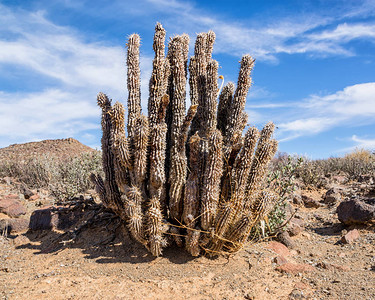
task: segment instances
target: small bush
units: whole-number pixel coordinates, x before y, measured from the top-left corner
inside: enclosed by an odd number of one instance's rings
[[[297,170],[299,169],[303,161],[302,158],[288,155],[285,153],[278,153],[276,157],[271,162],[266,184],[266,188],[274,191],[279,195],[279,199],[274,208],[267,216],[268,221],[266,228],[264,221],[258,226],[256,226],[251,236],[253,238],[261,236],[265,237],[274,234],[286,220],[286,211],[285,209],[288,202],[296,188],[295,179]]]
[[[297,171],[297,177],[302,181],[305,186],[312,186],[320,188],[324,185],[325,170],[322,168],[322,164],[321,161],[316,160],[312,160],[305,158],[301,158],[301,163]]]
[[[49,187],[51,194],[55,197],[60,201],[67,200],[71,199],[78,194],[84,192],[92,186],[92,184],[89,177],[92,172],[98,173],[102,173],[101,156],[97,153],[86,153],[78,157],[73,158],[69,160],[64,163],[59,164],[58,168],[58,172],[56,178],[50,182]]]
[[[352,179],[357,179],[361,176],[359,175],[372,174],[375,172],[375,154],[367,150],[361,149],[357,149],[354,151],[346,155],[342,158],[342,163],[341,167],[342,171],[346,173]]]

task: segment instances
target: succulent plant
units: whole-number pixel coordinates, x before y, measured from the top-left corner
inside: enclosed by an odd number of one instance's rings
[[[149,83],[148,116],[142,114],[140,91],[140,74],[139,59],[140,37],[136,34],[131,35],[127,44],[127,74],[128,100],[127,137],[125,131],[124,106],[120,103],[111,104],[111,100],[103,93],[98,93],[98,104],[102,110],[102,155],[105,178],[93,174],[91,178],[104,205],[112,210],[124,221],[135,240],[141,243],[155,256],[161,255],[163,248],[173,241],[194,256],[204,252],[212,256],[222,253],[231,253],[239,250],[246,242],[251,230],[256,223],[267,215],[277,201],[277,195],[271,191],[262,189],[268,163],[277,151],[277,141],[271,138],[275,127],[270,121],[260,133],[255,127],[248,128],[244,136],[242,134],[247,124],[247,115],[244,110],[247,96],[251,83],[251,73],[255,60],[249,55],[245,55],[241,61],[237,87],[231,82],[224,86],[220,94],[218,84],[218,62],[211,58],[216,35],[212,31],[198,34],[195,44],[194,55],[188,60],[189,39],[188,35],[177,35],[169,40],[167,56],[165,52],[165,42],[166,32],[159,22],[155,28],[153,48],[155,53],[151,78]],[[190,85],[190,108],[186,111],[186,83]]]

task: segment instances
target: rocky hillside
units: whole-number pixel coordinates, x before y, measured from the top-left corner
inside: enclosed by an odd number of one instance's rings
[[[81,143],[77,140],[72,138],[68,138],[64,139],[45,140],[38,142],[32,142],[21,144],[14,144],[4,148],[0,148],[0,160],[26,160],[33,157],[44,155],[54,156],[55,157],[63,160],[68,158],[78,156],[83,153],[92,152],[97,151]]]

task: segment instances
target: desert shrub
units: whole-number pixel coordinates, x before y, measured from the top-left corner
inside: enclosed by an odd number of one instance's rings
[[[16,178],[22,183],[26,185],[31,188],[36,188],[40,187],[43,188],[47,188],[52,178],[56,176],[57,169],[57,165],[56,161],[51,157],[47,155],[40,155],[42,156],[27,159],[25,160],[14,160],[2,161],[0,164],[0,175],[3,177],[7,176]]]
[[[324,181],[325,173],[323,169],[321,168],[321,164],[319,161],[310,159],[305,157],[301,157],[301,163],[297,170],[296,171],[296,177],[297,177],[302,181],[305,186],[309,186],[320,187],[323,185]]]
[[[315,168],[320,170],[320,176],[329,177],[330,175],[339,173],[341,169],[340,165],[341,163],[340,158],[330,157],[332,158],[315,160],[314,161]]]
[[[55,198],[59,202],[71,199],[76,195],[83,192],[92,186],[89,178],[90,172],[102,172],[101,161],[101,156],[100,152],[93,152],[91,153],[85,153],[79,156],[62,161],[53,156],[45,155],[28,159],[24,161],[14,160],[0,162],[0,176],[3,177],[7,176],[17,178],[21,183],[29,188],[47,188]]]
[[[303,162],[303,158],[296,156],[291,156],[285,153],[280,153],[280,151],[271,162],[266,184],[266,188],[273,190],[278,194],[279,199],[273,209],[266,218],[267,224],[262,222],[257,226],[253,232],[252,237],[261,236],[269,236],[275,233],[280,227],[286,220],[286,206],[293,193],[296,189],[296,185],[295,180],[297,172]]]
[[[358,179],[361,175],[375,173],[375,154],[367,150],[361,149],[357,149],[350,153],[345,155],[341,160],[340,169],[348,175],[350,179]]]
[[[85,153],[78,157],[72,158],[65,162],[58,164],[58,167],[56,176],[49,184],[49,188],[52,194],[57,200],[62,201],[69,200],[78,194],[84,192],[92,186],[92,184],[89,177],[92,172],[102,172],[101,159],[101,155],[97,152],[93,153]]]

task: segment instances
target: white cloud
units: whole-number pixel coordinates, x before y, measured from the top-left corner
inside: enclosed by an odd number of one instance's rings
[[[184,31],[193,36],[194,33],[211,29],[216,33],[217,38],[214,50],[217,53],[224,53],[237,56],[249,53],[259,60],[277,62],[277,54],[285,53],[289,54],[304,53],[316,56],[351,56],[356,54],[347,48],[346,44],[356,39],[364,39],[372,42],[375,35],[375,25],[368,23],[356,23],[342,22],[343,18],[356,17],[368,14],[364,9],[365,4],[357,3],[356,7],[348,6],[346,10],[342,7],[340,13],[335,17],[323,17],[313,13],[302,16],[293,16],[281,17],[279,21],[270,21],[266,26],[263,19],[258,24],[229,20],[198,9],[191,4],[180,1],[149,0],[147,1],[157,9],[169,14],[165,19],[166,27],[173,31]],[[334,29],[323,29],[337,24]],[[349,10],[353,14],[346,14]],[[354,15],[354,7],[356,12]]]
[[[324,40],[333,41],[337,41],[341,43],[345,43],[350,41],[354,39],[365,38],[370,38],[370,39],[375,37],[375,25],[371,24],[350,24],[344,23],[339,25],[333,30],[326,30],[318,33],[310,34],[308,37],[309,39],[317,41],[326,41]]]
[[[358,135],[353,135],[349,138],[344,140],[346,141],[350,141],[353,145],[352,146],[341,149],[338,150],[337,153],[347,153],[355,151],[357,149],[363,149],[375,152],[375,138],[361,137],[356,136]]]
[[[317,110],[327,110],[328,113],[334,116],[338,115],[344,117],[352,118],[366,116],[371,116],[375,115],[375,82],[359,84],[347,87],[342,90],[330,95],[322,96],[312,96],[306,105],[306,108]]]
[[[303,134],[307,132],[311,134],[315,134],[321,132],[334,124],[335,124],[335,120],[334,119],[326,118],[308,118],[304,119],[299,119],[285,123],[282,123],[278,125],[279,128],[284,131],[295,132]]]
[[[313,95],[303,101],[299,104],[293,103],[289,103],[290,106],[288,114],[283,114],[281,119],[275,115],[275,119],[280,129],[281,139],[289,140],[295,138],[306,135],[313,135],[337,127],[357,126],[367,124],[375,124],[375,120],[373,117],[375,114],[375,82],[370,82],[346,87],[342,90],[328,95],[323,96]],[[292,121],[285,122],[288,119]]]
[[[354,134],[351,138],[352,141],[355,142],[355,146],[352,147],[352,149],[358,148],[361,149],[375,150],[375,139],[372,139],[360,138],[355,135]]]
[[[57,138],[81,135],[87,130],[100,128],[100,111],[96,106],[96,96],[99,91],[105,92],[109,97],[122,102],[126,105],[127,92],[126,85],[125,48],[101,43],[88,42],[71,28],[58,26],[46,19],[44,12],[29,12],[21,10],[11,10],[0,4],[0,21],[8,26],[0,28],[0,66],[5,72],[11,72],[12,68],[22,68],[24,75],[34,79],[39,78],[38,86],[31,92],[0,92],[0,147],[5,146],[13,142],[22,142],[47,138]],[[152,58],[141,54],[142,106],[147,112],[148,82],[151,72]],[[53,78],[54,82],[52,87],[47,87],[46,78]],[[96,142],[83,135],[81,137],[91,143]]]
[[[2,27],[3,34],[9,37],[0,39],[0,64],[15,65],[21,66],[27,70],[38,73],[56,79],[65,85],[84,88],[90,87],[112,91],[116,96],[124,91],[123,77],[125,77],[123,49],[98,43],[88,43],[81,39],[72,30],[58,26],[47,20],[41,12],[35,13],[15,12],[0,6],[0,12],[8,14],[0,18],[7,23],[7,28]]]

